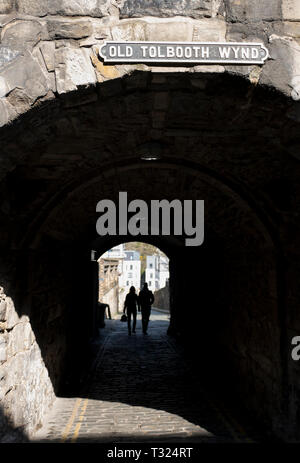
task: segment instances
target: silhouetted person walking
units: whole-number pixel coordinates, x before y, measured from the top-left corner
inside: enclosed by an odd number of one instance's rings
[[[143,289],[140,291],[139,296],[139,305],[141,309],[142,315],[142,324],[143,332],[146,336],[147,332],[148,326],[151,310],[151,305],[152,305],[154,301],[154,296],[152,292],[148,288],[148,284],[144,283]]]
[[[139,300],[137,295],[135,291],[135,287],[133,286],[132,285],[129,292],[126,296],[124,306],[124,314],[127,310],[128,326],[128,334],[131,335],[131,314],[133,318],[133,327],[132,332],[135,333],[136,324],[137,308],[139,308]]]

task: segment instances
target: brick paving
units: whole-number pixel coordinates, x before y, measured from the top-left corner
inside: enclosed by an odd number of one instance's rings
[[[57,398],[45,425],[34,437],[32,441],[45,442],[149,442],[155,441],[172,442],[230,442],[249,441],[242,428],[231,420],[225,412],[202,390],[198,380],[184,360],[174,341],[167,336],[168,318],[166,314],[152,311],[148,337],[142,334],[140,318],[137,323],[137,333],[129,338],[126,324],[117,320],[107,321],[105,329],[101,330],[98,354],[87,380],[84,389],[78,397],[66,398]]]

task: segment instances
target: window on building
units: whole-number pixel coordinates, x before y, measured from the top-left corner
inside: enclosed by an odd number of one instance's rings
[[[151,280],[153,277],[153,273],[151,273],[150,276]]]
[[[149,286],[152,286],[152,282],[150,280],[149,282]]]
[[[153,264],[151,262],[150,264],[150,268],[153,268]]]
[[[126,286],[129,286],[129,281],[127,281],[126,284]]]
[[[130,270],[134,269],[133,268],[133,265],[130,265]]]

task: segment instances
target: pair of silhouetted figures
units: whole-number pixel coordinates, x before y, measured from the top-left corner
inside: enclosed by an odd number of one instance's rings
[[[152,292],[148,288],[148,284],[144,283],[143,289],[140,291],[139,295],[136,294],[134,285],[131,287],[129,292],[126,296],[124,306],[124,313],[127,312],[128,326],[128,334],[131,335],[131,316],[133,320],[132,332],[135,333],[136,327],[136,322],[137,310],[142,313],[142,328],[145,335],[147,334],[148,325],[151,311],[151,306],[154,301],[154,297]]]

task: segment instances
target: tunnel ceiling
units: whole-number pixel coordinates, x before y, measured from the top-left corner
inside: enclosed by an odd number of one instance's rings
[[[156,199],[208,199],[211,221],[221,223],[220,213],[225,221],[234,222],[233,204],[241,200],[240,210],[247,207],[271,212],[270,220],[276,222],[279,213],[296,214],[297,177],[299,173],[299,161],[294,157],[299,139],[299,125],[296,120],[293,103],[273,91],[256,87],[240,77],[208,74],[153,74],[137,72],[131,76],[105,83],[99,86],[61,96],[54,101],[44,102],[0,134],[4,146],[5,160],[10,171],[2,185],[2,192],[5,198],[1,212],[3,225],[10,222],[15,231],[10,237],[14,246],[18,246],[26,239],[32,240],[39,229],[60,239],[78,238],[90,226],[94,227],[96,216],[95,208],[98,201],[107,197],[116,198],[119,191],[129,191],[129,198]],[[141,161],[139,151],[141,144],[154,141],[160,143],[162,159],[155,163]]]

